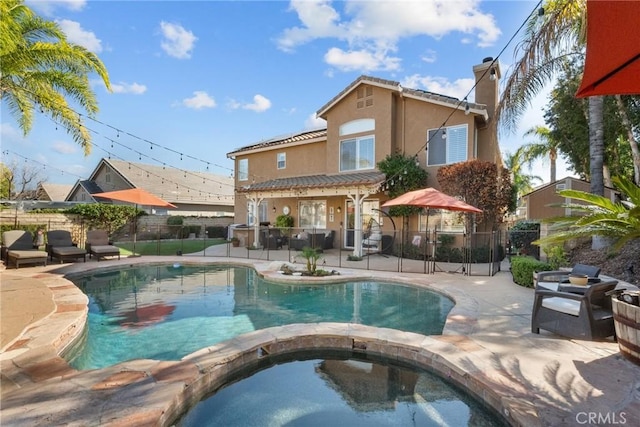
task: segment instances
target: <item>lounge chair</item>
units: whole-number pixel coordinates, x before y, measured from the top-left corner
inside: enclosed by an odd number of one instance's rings
[[[609,280],[587,286],[581,286],[561,285],[558,291],[550,290],[540,287],[535,290],[533,307],[532,311],[531,328],[532,332],[538,334],[540,328],[566,337],[589,340],[606,338],[615,334],[613,315],[611,305],[611,297],[606,295],[608,291],[613,290],[619,282],[615,280]]]
[[[47,253],[34,247],[33,236],[30,232],[21,230],[11,230],[2,233],[2,257],[8,268],[12,263],[17,270],[21,264],[37,264],[41,263],[46,266],[47,262]]]
[[[544,288],[550,290],[557,290],[560,284],[569,282],[569,275],[574,274],[587,275],[589,278],[591,283],[599,282],[597,278],[601,270],[599,267],[582,264],[575,264],[571,271],[564,270],[548,271],[538,272],[535,276],[535,288]]]
[[[58,259],[62,263],[68,260],[75,260],[81,258],[86,262],[86,250],[78,247],[74,244],[69,231],[62,230],[47,231],[47,239],[46,250],[51,260]]]
[[[120,248],[110,244],[107,232],[104,230],[91,230],[87,232],[87,238],[85,243],[85,247],[90,257],[95,256],[98,262],[103,258],[109,256],[117,256],[120,260]]]

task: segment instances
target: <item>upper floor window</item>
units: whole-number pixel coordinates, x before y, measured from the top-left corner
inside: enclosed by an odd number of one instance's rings
[[[277,153],[277,169],[285,169],[286,167],[286,153]]]
[[[363,136],[365,137],[352,138],[341,141],[340,148],[340,171],[348,171],[368,169],[373,169],[375,166],[375,141],[374,136]]]
[[[105,182],[110,183],[111,181],[111,177],[110,173],[106,173],[105,176]]]
[[[466,123],[465,125],[455,126],[438,129],[428,130],[427,161],[427,166],[450,164],[465,161],[467,160],[468,139],[467,135],[468,131]]]
[[[240,181],[244,181],[248,180],[249,176],[249,164],[248,159],[241,159],[239,160],[238,161],[238,180]]]

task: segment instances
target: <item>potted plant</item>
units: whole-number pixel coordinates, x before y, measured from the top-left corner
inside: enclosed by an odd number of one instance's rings
[[[233,247],[239,247],[240,242],[239,238],[238,238],[234,236],[230,240],[232,244]]]

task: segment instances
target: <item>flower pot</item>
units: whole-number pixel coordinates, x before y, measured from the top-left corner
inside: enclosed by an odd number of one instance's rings
[[[640,366],[640,307],[621,301],[616,298],[612,298],[612,307],[617,340],[621,354],[627,359]]]

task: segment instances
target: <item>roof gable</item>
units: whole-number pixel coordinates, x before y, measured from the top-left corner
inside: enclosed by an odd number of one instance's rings
[[[361,75],[354,81],[323,106],[316,113],[317,117],[326,118],[327,113],[337,104],[359,86],[365,84],[375,86],[395,92],[399,95],[410,97],[417,100],[436,104],[452,108],[464,109],[468,103],[469,111],[487,118],[486,105],[463,101],[453,97],[423,90],[407,88],[402,87],[399,82],[363,75]]]

